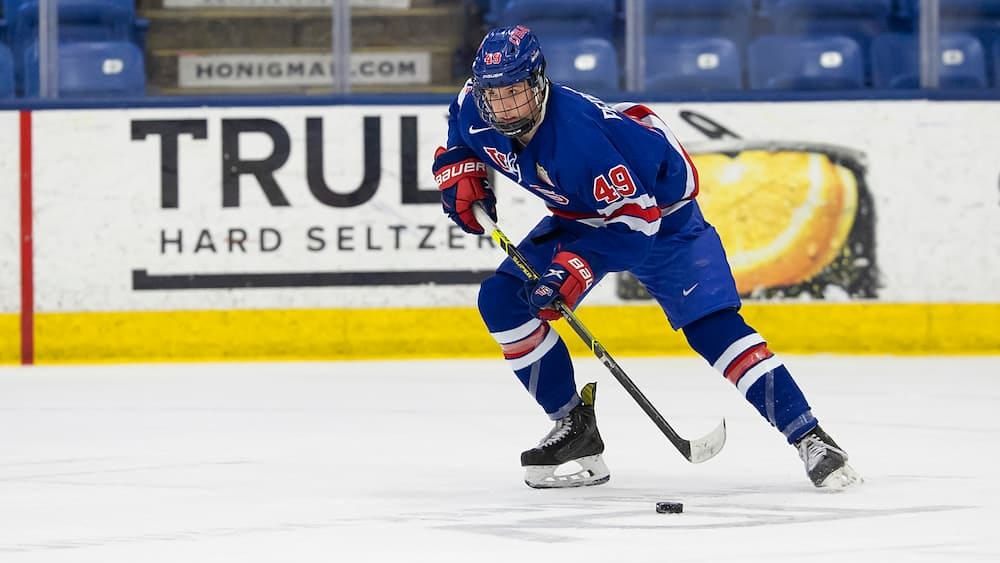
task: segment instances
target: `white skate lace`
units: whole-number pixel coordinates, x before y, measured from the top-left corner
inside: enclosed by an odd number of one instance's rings
[[[822,457],[826,455],[827,449],[827,445],[820,440],[812,437],[808,437],[799,444],[799,449],[800,457],[805,464],[807,469],[812,469]]]
[[[572,430],[571,418],[567,416],[561,419],[557,420],[553,428],[540,442],[538,446],[540,449],[556,443],[563,439]]]
[[[815,437],[809,436],[799,443],[799,451],[800,457],[805,464],[807,470],[811,470],[822,459],[826,456],[829,451],[834,451],[846,456],[846,452],[834,447]]]

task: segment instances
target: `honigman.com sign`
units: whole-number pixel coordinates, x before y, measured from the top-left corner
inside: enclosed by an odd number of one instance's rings
[[[213,87],[248,88],[279,86],[328,86],[334,83],[336,70],[332,56],[326,53],[300,54],[255,54],[182,55],[178,58],[179,72],[179,86],[186,88]],[[388,51],[375,53],[351,53],[351,84],[406,85],[430,83],[430,52],[418,52]]]

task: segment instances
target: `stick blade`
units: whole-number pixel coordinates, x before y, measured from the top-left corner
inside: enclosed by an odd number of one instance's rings
[[[719,425],[710,433],[702,437],[689,442],[690,448],[687,458],[691,463],[701,463],[710,459],[717,455],[722,449],[726,441],[726,424],[724,418]]]

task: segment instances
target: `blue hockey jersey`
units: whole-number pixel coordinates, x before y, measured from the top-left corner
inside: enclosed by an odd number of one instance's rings
[[[610,105],[596,98],[557,84],[551,84],[542,121],[531,141],[524,148],[516,141],[497,132],[481,119],[472,96],[470,80],[450,106],[448,148],[463,146],[470,148],[487,164],[542,199],[564,227],[573,230],[579,239],[566,249],[585,257],[593,266],[610,271],[626,270],[640,262],[661,225],[661,218],[676,211],[698,193],[697,173],[690,159],[667,126],[645,106],[629,103]]]

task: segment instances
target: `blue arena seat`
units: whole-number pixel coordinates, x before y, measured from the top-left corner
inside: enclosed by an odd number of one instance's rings
[[[500,21],[500,17],[509,0],[478,0],[482,8],[484,22],[492,27]]]
[[[500,25],[510,25],[521,24],[531,28],[542,41],[548,38],[561,37],[601,37],[609,40],[613,38],[616,16],[616,7],[615,0],[509,0],[500,15]]]
[[[57,0],[59,13],[59,41],[63,43],[77,41],[134,41],[144,49],[148,20],[136,19],[134,0]],[[27,48],[38,41],[38,18],[39,0],[4,0],[9,42],[15,62],[16,75],[23,78],[22,66]]]
[[[939,0],[939,8],[941,17],[963,16],[993,18],[1000,18],[1000,0]],[[919,12],[919,8],[920,0],[903,0],[911,13],[916,14]]]
[[[888,30],[890,16],[893,12],[893,0],[762,0],[761,12],[772,24],[774,33],[786,35],[845,35],[859,42],[862,48],[866,48],[871,38]]]
[[[1000,0],[940,0],[941,8],[940,22],[942,30],[950,32],[959,31],[970,33],[976,36],[986,48],[1000,40]],[[991,71],[996,67],[991,65],[988,69],[993,76],[994,84],[1000,84],[1000,74]],[[996,60],[992,52],[988,54],[995,64]]]
[[[993,85],[1000,86],[1000,75],[997,71],[997,63],[996,56],[990,49],[995,42],[1000,41],[1000,0],[939,0],[939,20],[942,33],[960,32],[975,35],[987,51],[987,76],[991,75]],[[916,34],[919,30],[920,0],[900,0],[900,12],[907,20],[908,24],[903,30]]]
[[[725,37],[742,44],[749,40],[752,28],[753,0],[646,0],[645,4],[647,27],[647,33],[651,35],[694,36],[710,36]]]
[[[0,42],[0,99],[14,97],[16,89],[15,75],[12,55],[8,47]]]
[[[998,88],[1000,88],[1000,39],[997,39],[994,43],[992,48],[993,70],[993,85]]]
[[[860,46],[853,39],[843,36],[793,36],[765,35],[751,42],[748,48],[748,75],[751,89],[782,90],[816,90],[857,89],[866,87],[863,59]]]
[[[617,51],[610,41],[601,37],[581,38],[556,37],[539,39],[546,61],[546,75],[552,80],[583,91],[598,93],[612,93],[618,90],[620,74]]]
[[[939,13],[940,29],[944,32],[958,31],[972,33],[985,45],[990,45],[996,39],[1000,38],[1000,0],[939,0]],[[901,0],[902,5],[902,11],[910,16],[912,22],[908,31],[918,32],[920,0]]]
[[[920,64],[919,39],[913,35],[892,33],[876,37],[872,43],[872,74],[874,86],[879,88],[920,89]],[[979,40],[971,34],[955,32],[940,35],[939,84],[941,88],[987,88],[986,60],[983,47]]]
[[[61,44],[59,48],[58,73],[59,97],[70,98],[143,96],[145,92],[145,74],[143,52],[132,42],[74,42]],[[27,49],[25,55],[25,96],[36,96],[39,90],[38,49],[36,43]]]
[[[133,39],[132,34],[135,21],[135,8],[132,0],[58,0],[59,26],[60,39],[64,41],[127,40]],[[6,17],[10,30],[11,44],[16,55],[19,46],[25,46],[37,40],[39,0],[4,0]]]
[[[739,90],[743,88],[741,53],[736,42],[724,37],[667,37],[647,37],[645,51],[645,76],[644,83],[646,92],[671,91],[702,91]]]

